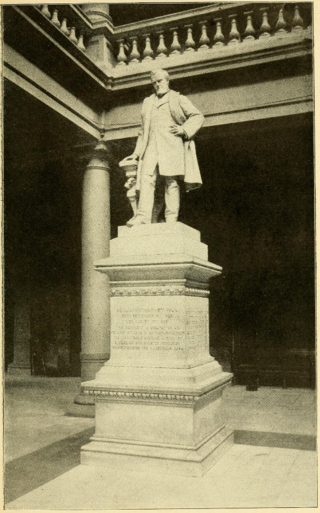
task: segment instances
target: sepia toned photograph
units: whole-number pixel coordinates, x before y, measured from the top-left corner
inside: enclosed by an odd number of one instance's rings
[[[130,510],[286,508],[314,508],[318,507],[315,311],[315,233],[314,2],[145,2],[119,3],[1,4],[2,42],[3,314],[4,510]]]

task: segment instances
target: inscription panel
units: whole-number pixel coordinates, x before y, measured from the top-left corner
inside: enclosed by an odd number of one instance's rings
[[[112,338],[112,348],[116,350],[145,351],[151,352],[158,351],[183,351],[184,347],[185,330],[183,317],[181,311],[170,308],[144,308],[143,310],[138,308],[128,308],[124,309],[118,308],[114,316],[111,334]]]
[[[208,312],[200,310],[186,310],[185,313],[171,307],[153,308],[145,308],[131,307],[129,308],[119,308],[114,312],[111,335],[112,337],[112,350],[137,352],[144,351],[150,352],[162,351],[167,352],[188,350],[195,351],[200,350],[209,346],[208,334]]]
[[[193,349],[198,348],[204,344],[209,344],[208,331],[208,313],[204,311],[186,311],[186,330],[187,346],[189,349]]]

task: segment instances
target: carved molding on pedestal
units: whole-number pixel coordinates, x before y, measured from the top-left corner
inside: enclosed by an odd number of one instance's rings
[[[104,400],[119,402],[127,402],[132,403],[132,401],[146,403],[150,402],[173,403],[187,406],[191,406],[200,401],[209,401],[214,399],[214,396],[221,393],[221,387],[225,388],[230,382],[230,374],[226,374],[223,379],[219,380],[216,387],[203,393],[169,393],[147,392],[134,391],[90,389],[86,388],[82,391],[86,395],[93,396],[95,401]]]
[[[128,287],[111,287],[111,297],[123,296],[121,297],[128,296],[179,296],[183,295],[187,296],[204,297],[209,297],[210,292],[207,290],[199,288],[191,288],[183,286],[175,285],[170,285],[166,286],[150,286]]]

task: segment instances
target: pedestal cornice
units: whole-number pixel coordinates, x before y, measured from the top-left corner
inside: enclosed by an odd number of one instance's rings
[[[211,278],[221,274],[222,268],[217,265],[189,255],[168,255],[124,256],[111,257],[95,263],[95,270],[106,273],[110,276],[111,286],[113,282],[142,281],[156,281],[160,280],[166,285],[170,285],[170,280],[189,280],[201,283],[208,283]]]

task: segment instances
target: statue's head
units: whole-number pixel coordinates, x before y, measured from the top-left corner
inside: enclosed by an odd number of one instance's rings
[[[160,97],[167,93],[169,90],[169,75],[167,71],[163,69],[157,69],[151,72],[151,82],[154,88],[156,94]]]

